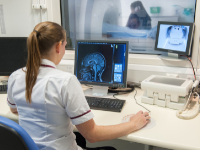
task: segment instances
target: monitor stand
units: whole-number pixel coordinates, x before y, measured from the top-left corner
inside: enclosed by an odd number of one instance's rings
[[[159,56],[161,59],[169,61],[181,61],[186,59],[188,58],[182,57],[178,54],[172,53],[167,53],[167,55],[163,54]]]
[[[85,96],[89,96],[102,97],[113,97],[113,94],[115,93],[108,93],[108,87],[106,86],[93,86],[93,88],[92,89],[88,89],[84,91]]]

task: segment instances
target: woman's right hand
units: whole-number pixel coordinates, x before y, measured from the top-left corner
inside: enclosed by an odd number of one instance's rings
[[[137,114],[133,115],[130,119],[130,123],[131,123],[135,126],[134,130],[137,130],[143,127],[148,123],[149,123],[149,119],[152,117],[150,117],[148,112],[139,111]]]

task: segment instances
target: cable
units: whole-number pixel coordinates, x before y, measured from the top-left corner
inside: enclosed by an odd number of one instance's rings
[[[115,97],[117,95],[121,95],[129,93],[130,92],[127,92],[122,94],[116,93],[118,94],[113,94],[113,96],[116,100],[117,99],[119,98]],[[121,99],[119,99],[119,100],[120,100]]]
[[[85,84],[83,85],[90,87],[94,87],[92,85]]]
[[[135,88],[136,94],[135,92],[134,98],[136,102],[136,104],[137,104],[145,109],[150,113],[151,111],[146,108],[140,104],[138,103],[137,102],[136,98],[135,97],[137,93],[137,90]],[[117,99],[119,98],[115,97],[117,95],[121,95],[126,94],[132,92],[132,91],[128,92],[122,94],[118,94],[118,93],[113,95],[114,98]]]
[[[133,88],[131,91],[127,92],[120,92],[122,94],[119,94],[119,92],[117,94],[113,94],[113,96],[115,99],[119,99],[118,98],[114,96],[118,95],[122,95],[130,93],[135,90]]]
[[[192,61],[188,56],[182,55],[181,56],[187,57],[191,64],[193,71],[195,81],[196,80],[196,76],[195,71],[193,66]]]
[[[135,85],[135,87],[139,88],[140,89],[141,89],[141,85]]]
[[[133,84],[135,88],[136,87],[137,87],[141,89],[141,83],[131,82],[133,81],[128,81],[127,84],[127,88],[130,83],[130,85]]]
[[[197,65],[196,65],[196,71],[197,71],[197,67],[198,67],[199,61],[198,61],[199,60],[198,57],[199,57],[199,45],[198,44]],[[200,38],[200,37],[199,37]],[[199,40],[200,40],[200,39]]]
[[[135,88],[136,94],[135,92],[134,98],[136,102],[136,104],[137,104],[145,109],[150,113],[152,111],[149,110],[145,107],[138,103],[135,97],[137,93],[137,90]]]
[[[92,85],[84,84],[85,86],[90,87],[87,89],[93,89],[93,86]]]
[[[115,95],[119,95],[118,92],[117,94],[113,94],[113,96],[115,99],[119,99],[115,97]]]

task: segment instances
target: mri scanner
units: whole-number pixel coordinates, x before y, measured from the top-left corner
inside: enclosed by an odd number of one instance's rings
[[[169,20],[174,21],[178,21],[178,16],[160,17],[162,16],[156,17],[151,17],[152,21],[152,29],[150,30],[144,30],[130,29],[127,27],[123,26],[122,18],[126,15],[122,13],[122,9],[121,0],[82,0],[80,5],[80,9],[76,15],[77,19],[76,26],[77,31],[76,38],[79,39],[108,40],[112,40],[129,41],[129,51],[135,52],[138,53],[146,53],[150,51],[154,50],[157,25],[158,20],[160,21],[164,20],[167,21]],[[129,15],[128,13],[127,17],[127,19]]]
[[[77,34],[78,32],[77,38],[82,39],[102,39],[102,31],[103,23],[107,23],[113,25],[117,25],[122,26],[122,22],[121,17],[122,12],[121,8],[121,4],[120,0],[83,0],[79,2],[81,2],[80,13],[75,17],[79,16],[77,20],[80,22],[78,22],[79,26],[77,28]]]

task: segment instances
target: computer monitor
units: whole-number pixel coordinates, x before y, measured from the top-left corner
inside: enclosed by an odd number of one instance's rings
[[[11,73],[18,69],[26,66],[26,62],[28,54],[27,51],[27,46],[26,41],[27,43],[27,37],[0,37],[0,76],[7,76],[11,75]]]
[[[108,91],[108,87],[123,88],[127,87],[127,76],[128,54],[128,41],[110,41],[86,40],[78,40],[76,41],[75,52],[75,62],[74,73],[82,85],[83,84],[88,84],[93,85],[93,89],[92,94],[94,95],[101,96],[106,95]]]
[[[169,57],[174,57],[178,58],[181,55],[191,56],[191,51],[193,38],[194,28],[194,23],[178,22],[169,22],[159,21],[158,24],[157,28],[157,32],[155,46],[155,50],[157,50],[167,52]]]

